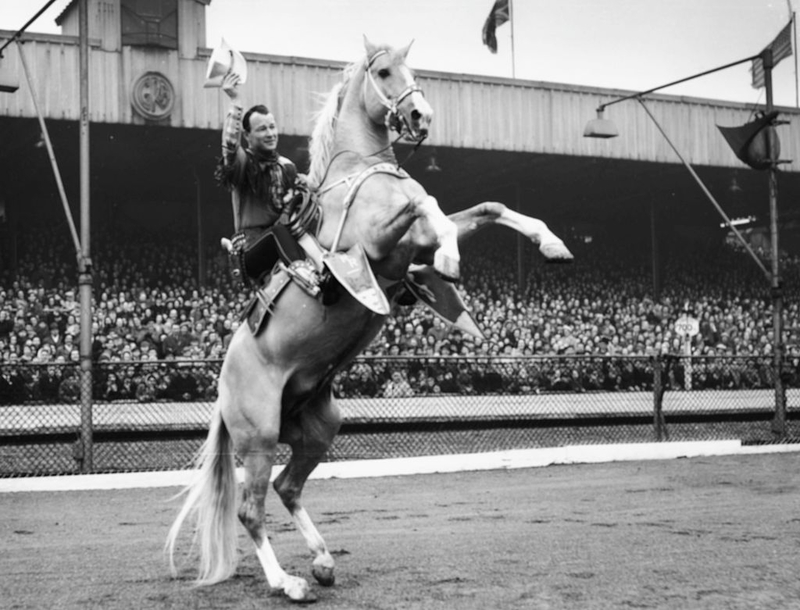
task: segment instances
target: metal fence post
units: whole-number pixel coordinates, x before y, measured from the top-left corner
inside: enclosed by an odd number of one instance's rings
[[[656,441],[663,441],[663,429],[664,425],[663,414],[663,401],[664,387],[662,381],[662,363],[661,356],[654,356],[653,369],[653,386],[654,408],[654,428]]]
[[[82,449],[81,472],[90,474],[93,470],[92,366],[92,265],[90,257],[90,231],[89,186],[90,180],[89,161],[89,57],[88,0],[79,0],[79,20],[80,108],[80,199],[81,221],[81,251],[79,259],[80,313],[81,405],[81,439]]]

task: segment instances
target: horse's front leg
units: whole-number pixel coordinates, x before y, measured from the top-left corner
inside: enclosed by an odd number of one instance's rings
[[[521,233],[530,239],[533,243],[538,244],[541,254],[550,262],[571,262],[574,257],[562,240],[555,235],[543,221],[519,213],[509,209],[507,206],[503,206],[504,210],[496,219],[496,223],[506,226]]]
[[[435,234],[438,246],[434,253],[434,260],[433,267],[445,280],[456,281],[460,278],[460,255],[458,247],[458,226],[444,214],[440,208],[436,199],[429,195],[423,195],[413,201],[419,215],[426,220],[429,226]]]

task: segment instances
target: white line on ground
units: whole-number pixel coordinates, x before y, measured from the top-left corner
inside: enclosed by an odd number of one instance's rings
[[[692,457],[792,452],[800,451],[800,444],[785,444],[744,446],[737,440],[599,445],[581,445],[472,454],[350,461],[321,463],[310,477],[316,479],[380,477],[502,469],[529,468],[556,465],[684,458]],[[0,479],[0,492],[76,491],[185,486],[192,480],[195,470],[174,471],[8,478]],[[273,478],[281,471],[282,465],[273,468]],[[241,468],[237,473],[242,480]]]

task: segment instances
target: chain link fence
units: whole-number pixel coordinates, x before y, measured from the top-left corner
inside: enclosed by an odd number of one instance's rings
[[[740,439],[749,444],[800,438],[800,362],[787,359],[780,372],[786,396],[786,419],[780,436],[774,431],[776,410],[775,369],[771,358],[737,357],[501,357],[359,358],[335,379],[334,392],[346,420],[327,457],[329,461],[467,453],[580,444],[632,443],[672,440]],[[0,477],[81,473],[88,450],[93,472],[168,470],[189,467],[205,435],[216,395],[216,383],[222,361],[150,361],[97,364],[89,377],[75,365],[0,365]],[[82,380],[91,378],[91,447],[82,445],[82,416],[88,408],[81,400]],[[282,448],[277,461],[286,463],[289,448]]]

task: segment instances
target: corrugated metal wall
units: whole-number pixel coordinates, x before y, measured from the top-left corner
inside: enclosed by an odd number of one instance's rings
[[[595,107],[626,93],[562,85],[421,71],[418,79],[435,111],[431,145],[641,160],[674,163],[678,160],[637,101],[627,101],[608,107],[605,115],[617,124],[621,136],[607,141],[582,137],[585,123],[595,116]],[[202,89],[208,52],[202,52],[197,59],[182,59],[177,52],[125,47],[121,53],[105,52],[94,43],[90,57],[91,121],[110,123],[146,123],[132,108],[130,97],[132,85],[144,72],[159,71],[171,81],[176,93],[175,107],[164,125],[219,130],[227,103],[218,89]],[[341,63],[248,54],[249,80],[243,88],[247,103],[265,102],[277,114],[284,134],[308,135],[322,97],[339,78]],[[655,95],[648,98],[648,106],[689,162],[700,165],[741,166],[714,125],[741,125],[751,118],[750,110],[740,104]],[[78,46],[75,37],[39,36],[22,47],[46,118],[78,120]],[[16,47],[12,46],[6,50],[5,67],[19,73],[22,86],[15,94],[0,94],[0,116],[35,117],[35,111],[24,79]],[[795,160],[783,170],[800,172],[800,110],[782,109],[790,124],[779,128],[783,158]]]

